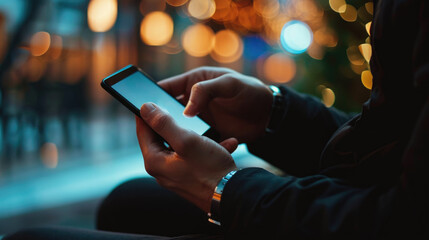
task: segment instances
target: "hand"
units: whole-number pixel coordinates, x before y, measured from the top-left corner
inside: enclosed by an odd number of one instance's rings
[[[211,204],[211,200],[216,186],[222,177],[232,170],[237,168],[230,154],[237,148],[238,142],[235,138],[230,138],[224,141],[219,144],[208,138],[197,134],[194,132],[181,128],[176,124],[171,116],[152,103],[147,103],[142,106],[140,113],[143,119],[136,117],[136,127],[138,139],[143,156],[146,170],[151,176],[155,177],[159,184],[175,192],[193,203],[204,211],[209,212]],[[170,146],[174,151],[165,147],[161,138],[165,139]]]
[[[226,139],[230,137],[235,137],[241,142],[247,142],[255,140],[260,137],[265,133],[265,129],[268,123],[273,99],[272,94],[268,87],[256,78],[243,75],[230,69],[213,67],[201,67],[180,75],[169,78],[159,82],[159,85],[186,105],[184,113],[189,116],[194,116],[198,114],[220,133],[222,139]]]

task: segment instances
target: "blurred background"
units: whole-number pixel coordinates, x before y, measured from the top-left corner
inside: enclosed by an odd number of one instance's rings
[[[373,80],[368,65],[371,54],[369,33],[373,12],[372,1],[364,0],[101,0],[0,0],[0,235],[24,227],[51,224],[94,228],[94,212],[100,201],[111,189],[122,181],[135,177],[146,176],[135,133],[134,115],[103,91],[99,84],[104,77],[129,64],[135,64],[158,80],[204,65],[227,67],[258,78],[268,84],[282,84],[317,97],[327,106],[347,111],[360,111],[360,105],[368,99]],[[274,167],[249,154],[245,146],[241,146],[233,155],[239,165],[253,164],[275,171]]]

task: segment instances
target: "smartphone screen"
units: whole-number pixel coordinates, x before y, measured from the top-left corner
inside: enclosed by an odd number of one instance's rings
[[[139,110],[144,103],[151,102],[156,104],[171,115],[180,127],[191,130],[202,136],[206,132],[211,128],[208,124],[198,117],[189,118],[184,116],[183,113],[185,107],[153,81],[139,71],[137,70],[121,79],[113,81],[110,87],[129,102],[135,108]]]

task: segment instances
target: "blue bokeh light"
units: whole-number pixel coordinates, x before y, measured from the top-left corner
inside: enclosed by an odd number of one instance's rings
[[[313,39],[312,32],[308,25],[303,22],[297,20],[293,20],[286,23],[283,27],[280,38],[281,46],[287,51],[294,54],[298,54],[306,51],[312,42]]]
[[[269,45],[260,36],[254,35],[250,35],[252,36],[246,36],[243,38],[244,46],[244,54],[243,54],[246,59],[254,60],[258,58],[269,50]]]

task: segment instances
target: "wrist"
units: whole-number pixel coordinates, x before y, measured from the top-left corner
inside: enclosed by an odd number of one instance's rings
[[[210,222],[220,226],[221,224],[220,201],[221,203],[222,196],[225,186],[232,177],[240,169],[234,169],[221,178],[219,182],[215,188],[214,191],[211,201],[211,203],[210,212],[208,213],[209,221]]]

